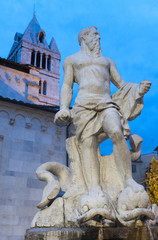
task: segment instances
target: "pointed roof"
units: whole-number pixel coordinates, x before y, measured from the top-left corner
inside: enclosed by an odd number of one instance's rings
[[[52,51],[59,54],[61,53],[59,51],[57,45],[53,37],[52,38],[49,47],[46,40],[46,35],[43,29],[41,29],[41,27],[36,17],[35,11],[34,10],[34,14],[32,19],[26,29],[24,33],[25,34],[17,33],[16,33],[14,38],[14,42],[8,56],[8,60],[21,41],[22,40],[26,41],[33,44],[44,48]]]
[[[15,36],[14,37],[14,42],[9,53],[7,58],[9,58],[9,57],[13,52],[15,50],[19,43],[22,38],[23,35],[20,33],[16,32]]]
[[[51,51],[52,49],[53,52],[60,53],[54,38],[52,37],[49,47]]]
[[[35,14],[34,14],[32,19],[25,31],[22,39],[30,42],[34,44],[38,44],[37,39],[37,37],[40,31],[42,30],[37,19]]]
[[[18,42],[13,41],[15,42],[13,43],[10,51],[7,58],[7,60],[16,48],[18,46]]]

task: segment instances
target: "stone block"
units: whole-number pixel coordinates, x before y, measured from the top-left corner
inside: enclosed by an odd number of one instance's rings
[[[35,174],[35,172],[37,168],[39,165],[39,163],[37,162],[32,162],[32,163],[25,161],[24,162],[23,160],[22,165],[20,169],[22,169],[20,171],[30,174],[30,173]],[[12,167],[13,169],[13,166]]]
[[[27,152],[33,152],[33,141],[24,140],[23,150]]]
[[[26,179],[24,178],[12,176],[0,176],[0,186],[8,187],[12,187],[13,189],[17,187],[15,186],[21,187],[25,187],[26,185]]]
[[[34,141],[35,141],[35,131],[30,129],[25,129],[23,137],[24,140],[31,141],[29,140]]]
[[[24,239],[23,236],[19,236],[15,235],[16,236],[8,236],[7,240],[23,240]]]
[[[14,233],[13,232],[12,226],[4,225],[5,226],[1,226],[0,231],[0,236],[5,235],[6,236],[10,236]]]
[[[33,207],[38,206],[36,205],[40,202],[37,200],[24,200],[24,206],[29,206]]]
[[[43,188],[45,185],[45,183],[38,180],[39,179],[28,178],[27,181],[27,187],[30,188],[36,188],[43,189]]]
[[[9,161],[15,160],[16,161],[22,161],[24,159],[25,155],[23,151],[18,151],[17,149],[13,149],[13,147],[10,154],[10,155],[9,159],[10,157]]]
[[[17,236],[21,237],[25,235],[26,229],[24,226],[17,225],[19,226],[12,226],[12,236]]]
[[[50,161],[50,157],[46,155],[41,154],[40,159],[40,163],[50,162],[48,161]]]
[[[6,205],[6,199],[0,199],[0,205]]]
[[[64,225],[64,212],[63,199],[61,198],[57,198],[49,208],[46,208],[38,212],[33,219],[31,225],[31,227],[63,227]],[[58,212],[57,210],[58,208]]]
[[[27,178],[28,174],[24,172],[10,171],[5,171],[3,174],[3,176],[11,176],[20,177]]]
[[[35,153],[37,152],[31,152],[27,151],[29,152],[25,151],[23,153],[24,157],[23,155],[23,161],[29,162],[30,166],[32,163],[33,162],[39,162],[40,164],[40,155],[38,154]]]
[[[18,139],[14,139],[14,140],[11,145],[11,151],[16,151],[14,150],[19,151],[23,151],[23,147],[24,141],[21,139],[22,140]]]
[[[44,134],[43,133],[42,138],[41,140],[43,144],[51,144],[52,142],[52,135],[48,134]]]
[[[19,217],[14,215],[0,215],[0,219],[1,225],[5,226],[3,225],[9,225],[13,226],[14,225],[18,225],[19,221]]]
[[[27,198],[28,200],[32,200],[39,201],[40,198],[41,200],[42,193],[42,189],[41,189],[30,188],[26,190],[28,190]]]
[[[20,217],[24,216],[27,217],[31,217],[32,216],[37,212],[36,207],[24,206],[22,208],[21,207],[19,211],[19,207],[16,207],[16,215]]]
[[[1,239],[4,240],[8,240],[8,236],[4,235],[1,235]]]
[[[27,217],[29,216],[20,216],[19,219],[19,225],[27,227],[25,226],[28,226],[29,227],[31,223],[32,219],[32,216]]]
[[[22,162],[15,160],[10,160],[9,165],[9,166],[8,170],[11,171],[18,171],[16,172],[21,171],[19,172],[23,171],[23,162],[21,161]]]
[[[16,207],[12,206],[1,205],[0,208],[0,215],[16,215]]]
[[[61,149],[61,146],[57,145],[55,145],[54,148],[55,151],[59,151],[60,153]]]
[[[17,122],[17,118],[15,121],[17,126],[14,126],[12,133],[12,137],[15,136],[19,138],[17,139],[23,139],[24,138],[24,134],[25,128],[23,127],[20,127]],[[24,126],[24,122],[23,125]]]
[[[4,205],[15,206],[15,199],[13,199],[8,196],[2,196],[0,200],[0,205]]]

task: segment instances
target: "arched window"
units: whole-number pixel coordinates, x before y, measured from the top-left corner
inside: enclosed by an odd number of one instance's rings
[[[35,57],[35,50],[33,50],[31,54],[31,65],[34,65]]]
[[[47,68],[50,72],[51,70],[51,57],[52,56],[48,55],[47,62]]]
[[[46,95],[47,91],[47,82],[45,80],[43,83],[43,95]]]
[[[37,53],[36,66],[39,67],[40,67],[40,52],[37,52]]]
[[[39,94],[41,94],[41,79],[39,82]]]
[[[44,33],[41,31],[39,35],[39,41],[40,43],[44,43]]]
[[[46,63],[46,57],[45,52],[42,56],[42,68],[45,69]]]

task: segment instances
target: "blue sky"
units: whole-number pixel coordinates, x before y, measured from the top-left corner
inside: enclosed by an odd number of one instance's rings
[[[144,140],[142,144],[142,153],[150,153],[158,144],[158,66],[158,0],[134,0],[130,1],[126,0],[88,0],[84,1],[70,0],[20,0],[2,0],[0,6],[1,6],[0,23],[0,41],[1,47],[0,56],[6,59],[12,44],[14,36],[16,32],[23,33],[32,18],[35,3],[36,15],[38,20],[42,28],[45,32],[48,43],[50,42],[52,36],[54,37],[61,53],[61,83],[62,85],[63,72],[62,67],[63,61],[67,56],[72,54],[79,50],[77,39],[78,32],[83,28],[89,26],[96,26],[100,32],[102,51],[103,55],[112,58],[115,62],[119,72],[124,80],[131,82],[138,83],[146,78],[152,82],[152,86],[150,92],[145,96],[144,101],[145,105],[141,115],[135,120],[130,123],[131,131],[141,136]],[[102,154],[110,153],[111,149],[110,141],[107,141],[102,148]],[[111,86],[112,92],[116,91],[115,87]],[[74,97],[76,94],[76,87],[74,91]]]

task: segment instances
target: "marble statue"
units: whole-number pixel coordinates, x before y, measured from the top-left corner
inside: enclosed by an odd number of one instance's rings
[[[38,226],[64,227],[95,226],[115,226],[116,221],[125,226],[131,226],[136,224],[138,220],[141,221],[142,215],[147,219],[153,221],[155,217],[152,211],[149,198],[143,186],[136,183],[132,177],[131,165],[131,161],[139,158],[141,153],[141,146],[142,138],[135,134],[131,134],[127,120],[129,121],[133,120],[140,114],[143,107],[143,97],[150,90],[151,81],[145,80],[138,84],[124,82],[117,70],[116,66],[112,59],[102,56],[99,33],[96,27],[89,27],[82,30],[78,36],[79,45],[81,46],[80,51],[66,58],[64,62],[64,82],[61,90],[60,103],[60,110],[55,117],[55,123],[60,126],[67,126],[72,122],[75,127],[75,134],[66,140],[66,147],[71,163],[70,168],[57,163],[45,163],[38,168],[36,173],[39,179],[48,182],[43,192],[42,200],[37,206],[43,209],[33,218],[32,227]],[[113,144],[113,153],[109,156],[101,156],[99,149],[99,144],[109,138]],[[73,108],[69,109],[73,94],[73,84],[75,81],[79,86],[79,90]],[[110,81],[119,89],[111,98],[110,87]],[[127,140],[129,140],[131,148],[130,150],[127,144]],[[59,194],[61,189],[64,195]]]

